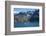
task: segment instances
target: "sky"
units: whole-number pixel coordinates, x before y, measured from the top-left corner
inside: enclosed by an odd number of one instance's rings
[[[35,11],[37,9],[25,8],[14,8],[14,13],[18,13],[23,12],[32,11],[32,14],[34,10]]]

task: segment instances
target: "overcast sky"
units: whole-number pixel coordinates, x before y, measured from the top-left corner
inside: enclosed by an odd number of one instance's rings
[[[14,8],[14,13],[24,12],[31,11],[35,11],[37,9],[25,8]]]

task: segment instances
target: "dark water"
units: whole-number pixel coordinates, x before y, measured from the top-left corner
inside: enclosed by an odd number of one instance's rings
[[[38,27],[39,25],[39,21],[38,20],[34,20],[30,22],[14,22],[14,27]]]

